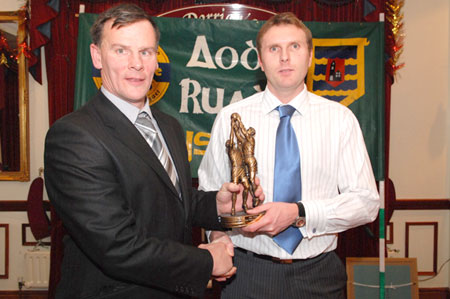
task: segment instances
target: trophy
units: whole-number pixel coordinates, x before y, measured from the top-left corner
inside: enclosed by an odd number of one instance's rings
[[[255,207],[259,205],[260,201],[255,195],[256,186],[255,181],[257,170],[257,162],[254,156],[255,140],[254,136],[256,132],[254,128],[250,127],[246,129],[242,122],[239,113],[233,113],[231,116],[231,125],[230,136],[225,145],[231,164],[231,182],[238,184],[242,184],[244,188],[243,193],[243,211],[236,213],[235,208],[237,195],[233,192],[232,199],[232,206],[230,214],[220,215],[219,220],[224,228],[231,228],[244,227],[260,219],[264,213],[256,215],[251,215],[247,214],[248,207],[247,202],[249,192],[253,198],[251,206]]]

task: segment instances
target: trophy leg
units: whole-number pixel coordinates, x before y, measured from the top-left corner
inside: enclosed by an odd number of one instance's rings
[[[235,213],[236,197],[236,193],[233,193],[232,196],[232,202],[231,215],[233,216],[237,213]]]
[[[255,196],[255,192],[256,188],[255,184],[253,184],[251,185],[252,189],[253,204],[253,208],[259,206],[260,202],[259,198]]]
[[[246,188],[244,188],[243,193],[243,198],[242,198],[243,200],[242,207],[245,213],[247,214],[248,207],[247,205],[248,189]]]
[[[258,197],[254,197],[253,200],[253,207],[255,207],[259,206],[260,202],[259,198]]]

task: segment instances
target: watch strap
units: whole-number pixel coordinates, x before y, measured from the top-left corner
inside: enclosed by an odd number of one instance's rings
[[[299,217],[305,217],[305,210],[304,205],[300,202],[295,203],[297,204],[299,212]]]

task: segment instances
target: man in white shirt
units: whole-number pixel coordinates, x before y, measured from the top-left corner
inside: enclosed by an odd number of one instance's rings
[[[307,91],[304,81],[312,58],[312,36],[310,31],[293,13],[281,13],[268,20],[261,28],[257,38],[258,59],[267,79],[266,90],[224,108],[217,116],[211,134],[210,142],[199,169],[200,190],[214,190],[230,179],[230,167],[225,147],[225,143],[230,134],[230,117],[232,113],[239,112],[244,126],[256,128],[255,154],[258,164],[258,176],[266,196],[265,203],[248,212],[253,214],[266,213],[259,221],[241,229],[234,229],[228,233],[213,231],[209,236],[211,241],[218,240],[232,242],[236,247],[235,254],[236,276],[222,289],[222,298],[344,298],[346,281],[345,268],[333,250],[337,247],[337,233],[371,222],[376,218],[379,207],[379,198],[374,177],[361,130],[354,114],[345,106],[318,96]],[[291,105],[294,111],[290,119],[298,143],[301,178],[297,184],[290,184],[291,193],[299,198],[298,202],[273,202],[279,191],[274,192],[277,128],[280,122],[279,106]],[[289,253],[276,243],[273,237],[286,230],[300,230],[303,239]]]

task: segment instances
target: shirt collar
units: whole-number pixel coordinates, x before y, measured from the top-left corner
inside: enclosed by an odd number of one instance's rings
[[[309,98],[307,88],[305,83],[302,91],[287,104],[292,105],[301,115],[305,115],[309,109]],[[270,90],[266,87],[263,93],[263,112],[267,114],[271,112],[281,105],[284,105],[274,94],[270,92]]]
[[[148,99],[147,97],[146,100],[144,107],[140,110],[135,106],[125,101],[113,94],[107,90],[102,85],[101,90],[101,92],[105,95],[107,99],[111,101],[126,117],[134,124],[136,120],[139,113],[143,111],[147,112],[152,119],[152,115]]]

